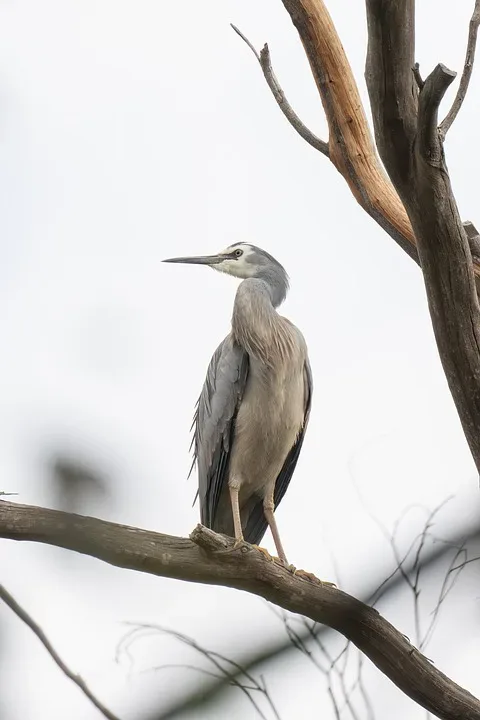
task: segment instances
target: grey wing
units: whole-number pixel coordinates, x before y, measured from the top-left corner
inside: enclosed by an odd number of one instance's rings
[[[196,460],[198,471],[198,493],[200,504],[201,523],[213,529],[221,490],[227,480],[228,466],[235,417],[245,388],[248,374],[248,355],[229,335],[224,339],[215,352],[210,362],[202,391],[198,401],[194,419],[194,463]]]
[[[303,442],[309,418],[311,407],[313,388],[313,379],[310,365],[307,357],[305,362],[304,371],[305,395],[305,410],[304,423],[295,443],[288,454],[281,471],[277,479],[274,492],[274,503],[276,509],[286,492],[297,463]],[[268,527],[263,510],[263,501],[259,501],[252,509],[247,520],[244,532],[244,537],[247,542],[254,544],[259,544]]]

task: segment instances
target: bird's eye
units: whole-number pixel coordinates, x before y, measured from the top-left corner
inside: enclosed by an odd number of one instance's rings
[[[242,256],[243,254],[243,250],[239,249],[238,249],[234,251],[234,256],[238,258]]]

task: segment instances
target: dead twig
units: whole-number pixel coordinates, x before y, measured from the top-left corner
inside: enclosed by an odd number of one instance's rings
[[[320,139],[306,127],[290,105],[274,73],[270,57],[270,51],[266,43],[259,54],[253,45],[239,29],[235,25],[231,24],[232,29],[236,32],[247,45],[256,57],[262,69],[266,81],[280,109],[291,125],[304,140],[327,157],[329,157],[329,148],[328,143]]]
[[[439,131],[443,141],[447,133],[456,118],[465,98],[467,92],[473,69],[476,48],[478,29],[480,22],[480,0],[476,0],[474,10],[469,25],[469,29],[467,47],[463,71],[457,92],[451,108],[444,119],[439,126]]]
[[[418,62],[416,62],[413,68],[413,73],[417,86],[420,91],[423,89],[424,85],[424,81],[421,75],[420,71],[420,67]]]
[[[31,629],[43,645],[53,660],[64,674],[77,685],[77,686],[98,710],[109,720],[119,720],[119,718],[115,715],[98,700],[88,687],[82,677],[71,670],[60,657],[40,627],[33,619],[17,602],[4,586],[0,584],[0,598],[17,616],[21,620]]]
[[[229,684],[244,693],[253,707],[256,715],[260,718],[268,720],[255,700],[253,693],[258,693],[264,696],[276,720],[280,720],[280,717],[267,688],[263,680],[259,681],[237,662],[215,651],[209,650],[201,645],[191,637],[160,625],[144,623],[125,623],[133,628],[126,633],[117,646],[116,659],[119,660],[121,654],[126,651],[129,656],[130,645],[144,635],[148,636],[152,634],[165,634],[176,639],[194,650],[205,658],[214,668],[213,672],[204,669],[204,668],[187,665],[180,666],[208,675],[213,675],[216,679],[225,678]],[[176,667],[170,664],[152,669],[160,670],[170,667]]]

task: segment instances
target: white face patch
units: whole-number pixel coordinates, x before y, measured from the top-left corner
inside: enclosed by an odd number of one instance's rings
[[[212,267],[218,271],[243,279],[249,278],[254,276],[257,269],[253,263],[246,261],[254,253],[254,249],[249,244],[235,244],[221,251],[220,255],[230,255],[236,252],[237,256],[226,259]],[[242,254],[240,255],[240,250]]]

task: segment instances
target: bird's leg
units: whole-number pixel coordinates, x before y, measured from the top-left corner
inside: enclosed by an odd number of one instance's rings
[[[267,495],[264,500],[264,514],[271,531],[277,552],[279,558],[285,566],[288,566],[288,562],[282,545],[278,529],[274,515],[274,507],[273,492]]]
[[[235,544],[236,546],[244,541],[242,529],[240,512],[239,505],[239,488],[234,485],[229,485],[230,498],[231,502],[233,518],[235,539]]]

